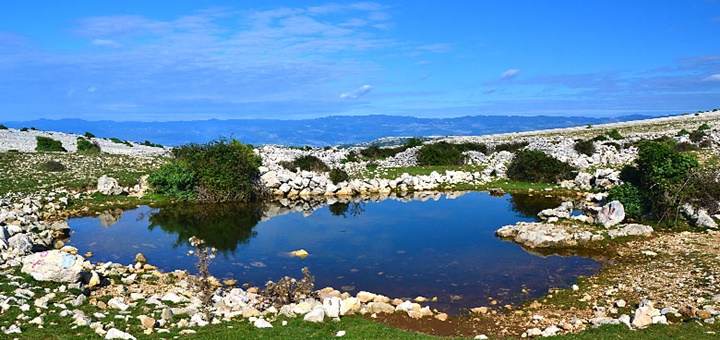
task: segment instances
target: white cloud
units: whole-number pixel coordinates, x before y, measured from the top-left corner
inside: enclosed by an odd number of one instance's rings
[[[92,87],[87,88],[87,92],[93,93],[97,91],[97,88],[94,86],[90,86]]]
[[[716,74],[709,76],[703,79],[705,81],[720,81],[720,74]]]
[[[116,47],[120,47],[123,46],[119,43],[113,40],[105,39],[93,39],[91,42],[92,45],[99,46]]]
[[[513,78],[519,74],[521,70],[517,69],[509,69],[501,74],[500,77],[502,79],[509,79]]]
[[[339,98],[346,99],[356,99],[360,97],[365,95],[371,91],[372,87],[371,85],[364,85],[353,91],[341,94]]]

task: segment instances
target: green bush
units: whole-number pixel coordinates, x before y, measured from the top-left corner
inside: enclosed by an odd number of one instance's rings
[[[335,184],[337,184],[341,182],[349,180],[349,176],[347,172],[341,169],[335,168],[333,168],[329,173],[329,177],[331,181]]]
[[[0,130],[6,130],[8,129],[5,125],[1,124],[0,125]]]
[[[37,144],[35,150],[41,152],[67,152],[67,150],[63,147],[61,142],[57,140],[48,137],[40,136],[36,136]]]
[[[315,156],[309,155],[305,155],[295,159],[291,162],[282,162],[279,164],[289,170],[294,171],[298,168],[301,170],[309,171],[324,172],[329,170],[329,167],[321,160]]]
[[[689,135],[690,133],[689,131],[685,129],[680,129],[682,130],[678,131],[676,135],[679,136]]]
[[[110,138],[110,142],[111,141],[118,144],[123,144],[129,147],[133,147],[133,146],[130,142],[121,140],[113,137],[114,138]]]
[[[464,142],[466,143],[462,143],[456,144],[456,146],[461,152],[472,151],[480,152],[486,155],[488,150],[487,145],[486,145],[482,143],[470,142]]]
[[[659,220],[673,221],[677,216],[678,208],[687,197],[687,192],[683,191],[687,183],[689,173],[699,165],[694,155],[675,150],[673,144],[668,144],[661,141],[641,141],[638,145],[638,154],[635,167],[626,167],[621,174],[622,180],[635,186],[642,194],[644,201],[642,205],[651,216]]]
[[[701,130],[697,130],[690,133],[689,138],[691,141],[697,143],[703,140],[706,136],[705,132]]]
[[[150,141],[146,140],[140,145],[142,145],[152,147],[162,148],[164,147],[160,144],[152,143]]]
[[[710,130],[712,128],[706,123],[704,123],[700,126],[699,126],[697,130],[700,131]]]
[[[259,184],[259,167],[261,163],[261,157],[254,154],[252,145],[245,145],[236,140],[221,139],[204,144],[187,144],[173,149],[174,160],[169,164],[163,166],[151,175],[150,184],[161,193],[169,193],[177,197],[189,197],[205,202],[227,202],[248,200],[261,194]]]
[[[617,129],[614,129],[612,130],[606,134],[609,137],[616,140],[621,140],[625,138],[619,133]]]
[[[508,168],[507,175],[510,179],[526,182],[545,183],[554,183],[562,180],[574,178],[576,169],[567,163],[559,160],[548,155],[541,151],[533,150],[524,150],[517,153]]]
[[[26,127],[24,127],[19,130],[23,132],[29,131],[28,130],[28,128]]]
[[[696,146],[693,144],[685,142],[681,142],[674,145],[673,149],[676,151],[683,152],[699,150],[700,148]]]
[[[82,137],[78,137],[77,140],[77,152],[79,153],[92,154],[99,154],[101,151],[99,144],[96,142],[91,142],[88,140]]]
[[[593,141],[607,141],[608,139],[609,138],[605,135],[599,135],[591,139]]]
[[[626,216],[638,220],[649,211],[646,205],[647,197],[641,193],[637,186],[629,182],[626,182],[621,185],[613,187],[609,192],[608,199],[609,201],[618,200],[623,204]]]
[[[384,159],[390,157],[392,157],[405,150],[406,149],[402,147],[386,148],[382,148],[376,145],[374,145],[360,151],[361,155],[369,159]]]
[[[457,144],[448,143],[443,141],[441,142],[423,145],[417,153],[417,161],[418,165],[462,165],[465,161],[465,157]]]
[[[162,166],[156,171],[150,174],[148,178],[148,183],[157,193],[169,196],[173,198],[184,200],[193,200],[197,197],[196,186],[198,182],[196,174],[189,164],[181,161],[176,160]]]
[[[39,168],[44,171],[52,172],[56,172],[65,171],[66,167],[61,163],[56,161],[50,161],[44,162],[39,165]]]
[[[96,136],[90,132],[85,132],[84,136],[89,139],[94,138],[96,138]]]
[[[506,151],[514,153],[526,147],[530,143],[526,142],[514,142],[510,143],[504,143],[496,145],[494,149],[494,152]]]
[[[354,151],[350,151],[352,152],[349,152],[345,160],[344,159],[344,163],[351,162],[357,162],[360,160],[358,152]]]
[[[591,156],[595,153],[596,149],[593,141],[591,140],[578,140],[574,145],[574,150],[578,152],[580,154],[584,154],[588,156]]]
[[[405,142],[404,146],[406,149],[423,145],[423,141],[420,138],[416,137],[412,137]]]

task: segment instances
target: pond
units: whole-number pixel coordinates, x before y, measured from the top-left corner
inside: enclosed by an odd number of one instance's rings
[[[277,280],[284,276],[302,277],[301,269],[307,266],[315,277],[316,289],[328,286],[353,294],[364,290],[392,297],[438,297],[431,307],[450,312],[489,304],[487,298],[492,297],[502,304],[515,303],[542,295],[551,287],[567,287],[580,275],[592,275],[601,267],[595,260],[574,256],[539,256],[528,253],[513,243],[501,241],[493,234],[499,227],[519,221],[533,221],[538,210],[559,205],[558,199],[516,194],[494,197],[484,192],[471,192],[463,194],[433,194],[432,199],[418,200],[379,199],[338,202],[314,202],[288,207],[292,201],[250,205],[208,205],[178,206],[161,209],[142,207],[133,210],[110,212],[97,217],[76,218],[68,221],[73,232],[71,243],[82,251],[93,251],[93,261],[111,261],[129,265],[137,252],[142,252],[150,263],[165,271],[184,269],[195,272],[195,258],[186,254],[191,249],[186,240],[195,234],[220,251],[211,264],[211,273],[222,278],[232,278],[261,287],[269,280]],[[289,252],[303,248],[310,254],[305,258],[292,257]]]

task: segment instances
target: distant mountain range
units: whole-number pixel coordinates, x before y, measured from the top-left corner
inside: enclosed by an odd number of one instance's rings
[[[178,121],[160,122],[141,122],[89,121],[77,119],[18,121],[0,122],[10,128],[32,127],[41,130],[81,134],[89,131],[98,137],[112,137],[133,141],[142,142],[146,140],[168,146],[180,145],[192,142],[203,143],[222,137],[231,137],[253,145],[276,144],[295,146],[305,146],[348,145],[376,140],[385,137],[486,135],[492,134],[600,124],[645,119],[657,117],[637,115],[613,117],[505,116],[470,116],[454,118],[424,118],[378,115],[369,116],[333,116],[321,118],[301,120],[267,120],[263,119]]]

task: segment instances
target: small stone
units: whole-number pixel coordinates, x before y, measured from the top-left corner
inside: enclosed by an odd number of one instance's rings
[[[488,308],[486,307],[476,307],[471,309],[471,312],[478,314],[487,314],[488,310]]]
[[[315,310],[308,312],[303,318],[304,321],[312,322],[316,323],[323,322],[325,314],[323,309],[315,309]]]
[[[697,313],[697,317],[701,319],[707,319],[712,317],[712,313],[706,310],[698,310]]]
[[[338,337],[343,337],[346,333],[346,331],[342,330],[341,330],[337,332],[335,336]]]
[[[269,322],[263,319],[256,319],[253,323],[253,325],[257,328],[273,328],[272,324]]]
[[[445,321],[448,319],[448,314],[444,313],[440,313],[436,315],[435,314],[435,318],[439,320],[444,322]]]
[[[616,301],[615,304],[618,308],[622,308],[626,307],[626,301],[622,299],[620,299]]]
[[[105,336],[105,339],[121,339],[134,340],[137,339],[133,336],[125,332],[119,330],[115,328],[110,328],[112,329],[108,330]]]
[[[146,257],[141,253],[137,253],[133,261],[135,263],[140,263],[144,265],[147,261]]]
[[[137,317],[141,322],[142,326],[147,329],[152,329],[154,328],[156,324],[156,320],[153,318],[145,315],[141,315]]]
[[[290,254],[292,256],[298,257],[302,259],[303,259],[309,256],[309,254],[306,250],[302,249],[298,249],[300,250],[291,251]]]

